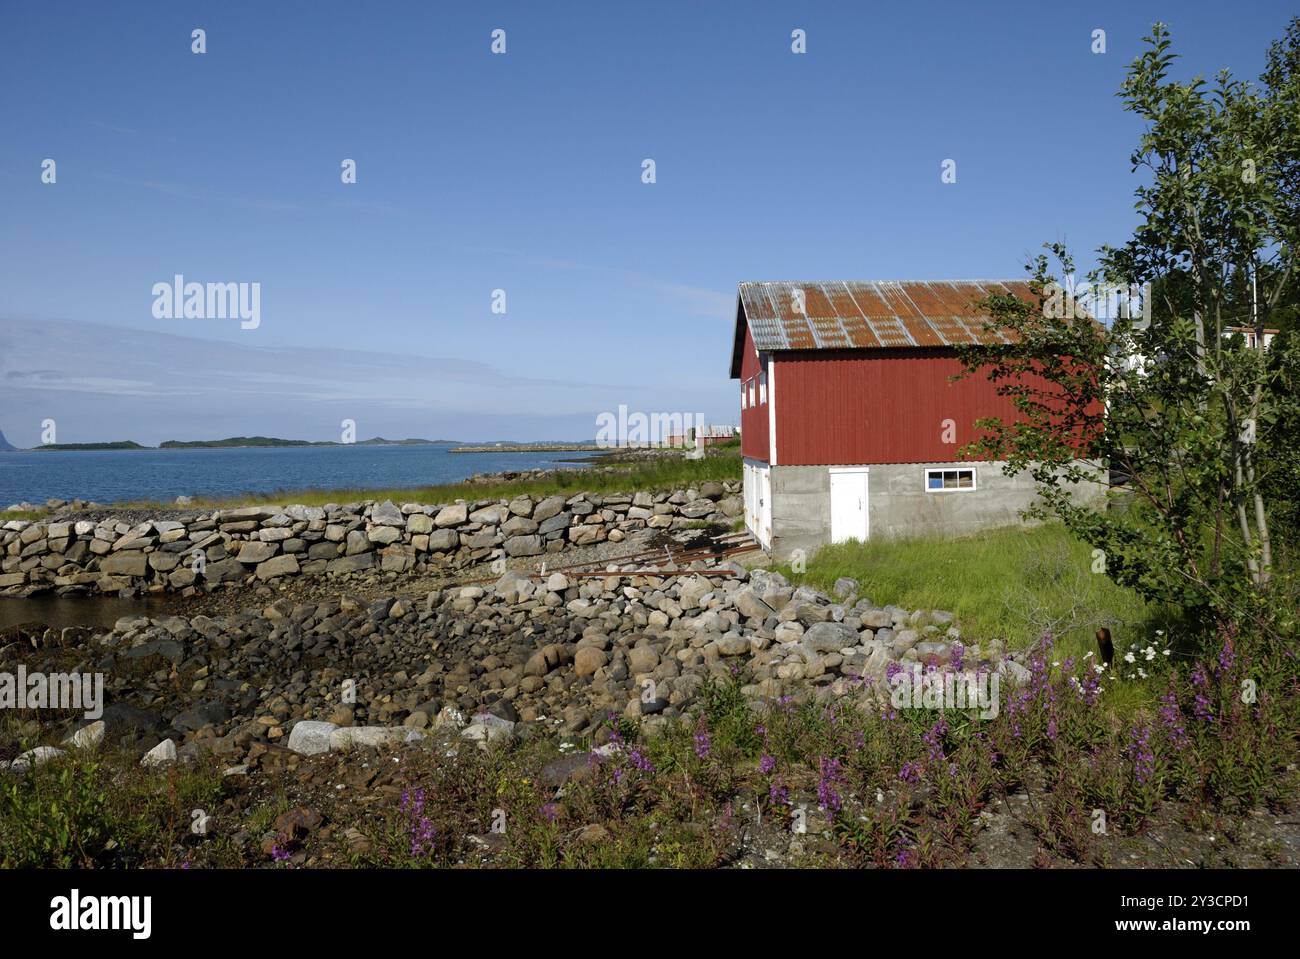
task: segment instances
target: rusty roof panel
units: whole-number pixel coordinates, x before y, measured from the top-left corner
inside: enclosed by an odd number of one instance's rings
[[[1008,334],[983,330],[987,316],[976,309],[974,302],[992,293],[1010,293],[1029,300],[1028,282],[1014,281],[878,281],[752,282],[739,284],[739,300],[758,351],[832,349],[863,349],[909,347],[943,347],[980,344],[995,345],[1011,342]]]

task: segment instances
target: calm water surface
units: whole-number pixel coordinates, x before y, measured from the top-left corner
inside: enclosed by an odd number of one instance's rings
[[[27,598],[0,597],[0,631],[15,626],[34,623],[57,628],[77,626],[111,628],[121,617],[142,615],[156,618],[170,615],[171,610],[166,598],[150,597],[123,599],[113,596],[69,596],[40,595]]]
[[[353,446],[330,447],[111,451],[0,452],[0,510],[20,501],[42,503],[49,498],[94,500],[103,503],[140,499],[171,500],[180,495],[223,496],[302,489],[383,489],[454,483],[475,474],[563,466],[565,461],[587,458],[585,453],[452,453],[445,446]]]

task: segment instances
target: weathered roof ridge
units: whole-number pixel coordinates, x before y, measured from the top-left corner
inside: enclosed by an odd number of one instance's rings
[[[1030,298],[1029,281],[1008,279],[954,279],[946,280],[880,280],[748,281],[738,284],[736,343],[733,349],[732,376],[737,376],[746,325],[759,352],[799,350],[914,348],[1009,344],[1012,338],[1004,332],[983,329],[989,317],[975,306],[976,301],[994,293],[1009,293]]]

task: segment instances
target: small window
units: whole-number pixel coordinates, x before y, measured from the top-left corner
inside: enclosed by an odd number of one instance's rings
[[[759,404],[765,404],[767,401],[767,377],[765,372],[760,372],[758,379],[758,400]]]
[[[968,491],[976,488],[975,468],[962,468],[960,469],[926,469],[925,474],[925,489],[929,492]]]
[[[747,409],[747,385],[742,380],[740,396],[742,410]]]
[[[749,405],[752,407],[756,405],[755,392],[755,383],[753,378],[750,379],[748,389],[749,389],[748,398]]]

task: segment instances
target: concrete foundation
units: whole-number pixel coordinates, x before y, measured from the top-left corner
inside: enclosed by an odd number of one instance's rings
[[[887,539],[932,536],[958,536],[984,529],[1026,524],[1020,513],[1038,501],[1034,480],[1028,473],[1006,476],[1001,462],[951,463],[881,464],[868,466],[868,497],[869,539]],[[771,553],[784,562],[798,548],[810,557],[819,547],[831,541],[830,466],[771,466]],[[926,491],[926,469],[970,469],[976,469],[976,488],[964,490]],[[1077,502],[1104,503],[1104,487],[1089,484],[1076,486],[1072,492]]]

